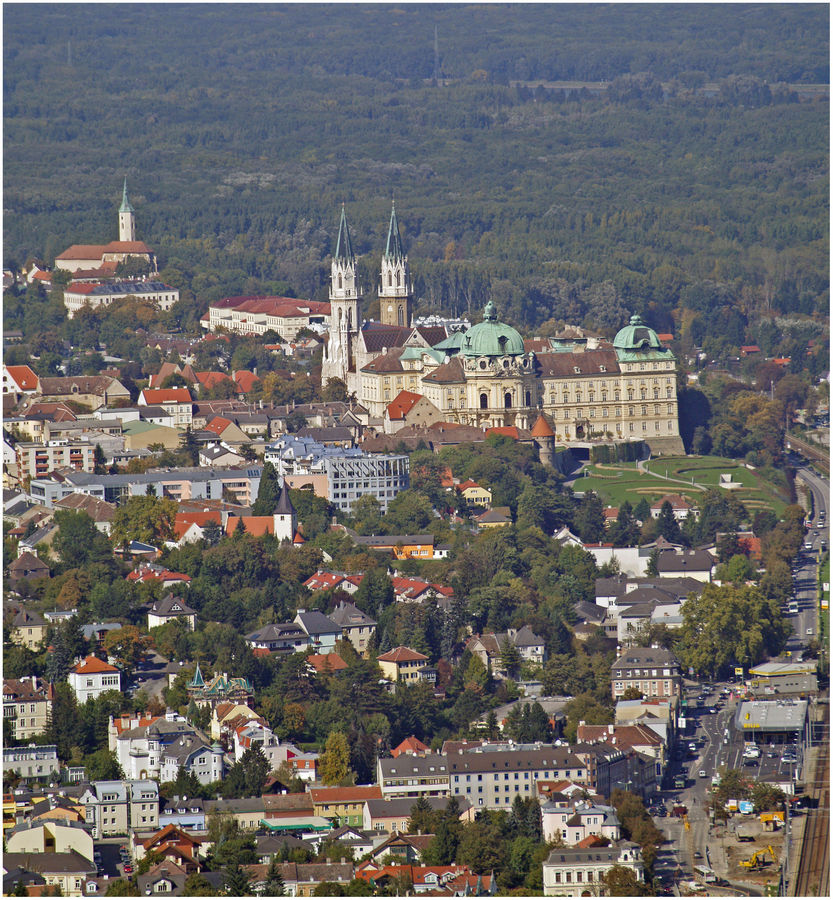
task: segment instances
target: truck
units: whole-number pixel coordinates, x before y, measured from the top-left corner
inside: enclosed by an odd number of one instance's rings
[[[674,789],[681,790],[685,789],[687,781],[685,774],[680,774],[675,776],[674,781]]]

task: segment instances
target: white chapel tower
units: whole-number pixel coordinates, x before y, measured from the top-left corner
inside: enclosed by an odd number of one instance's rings
[[[326,385],[328,378],[338,378],[348,384],[348,374],[355,363],[355,345],[361,326],[361,296],[357,282],[355,257],[353,251],[343,204],[336,248],[331,265],[331,281],[329,297],[331,307],[329,337],[322,363],[322,385]]]
[[[119,212],[119,242],[136,242],[135,217],[134,211],[128,200],[126,186],[126,176],[124,180],[123,197],[122,202]]]

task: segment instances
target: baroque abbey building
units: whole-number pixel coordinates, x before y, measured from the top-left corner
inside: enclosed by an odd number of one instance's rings
[[[481,321],[467,330],[450,333],[443,327],[413,327],[410,322],[413,305],[410,272],[393,209],[380,273],[379,294],[382,322],[362,322],[361,294],[356,281],[356,267],[345,214],[343,209],[332,267],[330,333],[322,367],[322,382],[339,377],[373,417],[383,418],[386,410],[402,391],[421,395],[437,409],[439,420],[482,427],[516,426],[529,431],[543,412],[559,445],[609,441],[646,440],[654,453],[684,453],[678,422],[675,356],[636,314],[611,342],[584,334],[581,329],[568,329],[556,338],[524,340],[518,331],[500,320],[495,304],[487,302]]]

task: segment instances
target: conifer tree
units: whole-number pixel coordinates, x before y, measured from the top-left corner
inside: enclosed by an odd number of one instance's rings
[[[252,509],[252,516],[268,516],[272,515],[280,497],[281,487],[278,475],[272,463],[266,462],[262,470],[257,497]]]

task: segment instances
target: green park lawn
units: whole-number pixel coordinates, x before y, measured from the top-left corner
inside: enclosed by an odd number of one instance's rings
[[[732,480],[743,485],[734,490],[734,495],[753,512],[770,507],[779,517],[787,504],[775,487],[760,476],[757,471],[748,469],[732,460],[711,456],[669,456],[651,460],[646,465],[647,472],[639,473],[635,463],[593,464],[586,467],[587,476],[576,480],[574,490],[578,492],[595,491],[610,506],[619,506],[626,498],[635,506],[643,496],[650,502],[670,493],[679,494],[695,504],[707,488],[717,487],[721,473],[731,473]]]

